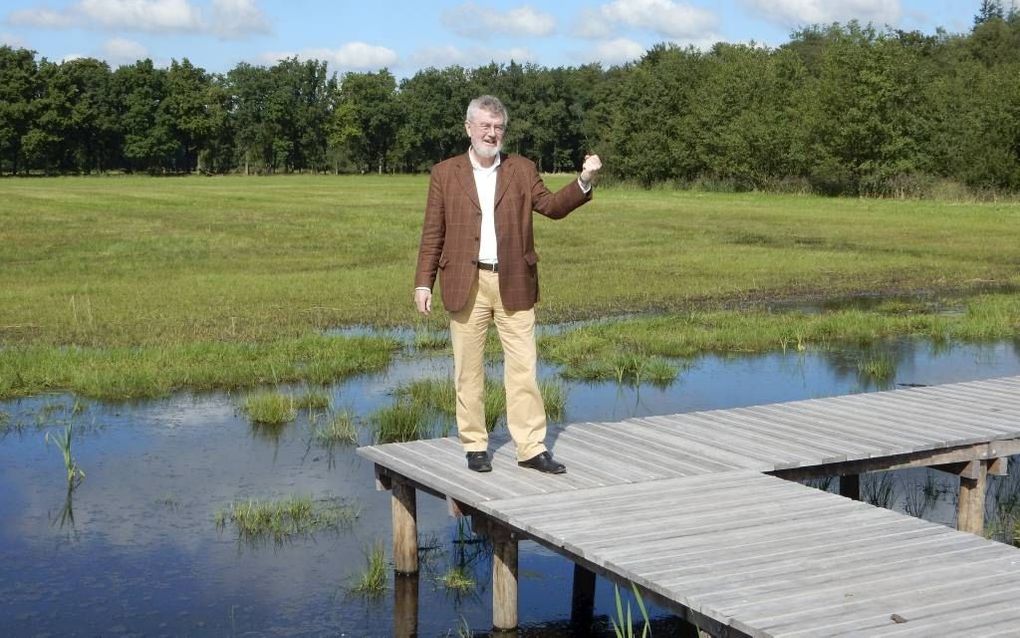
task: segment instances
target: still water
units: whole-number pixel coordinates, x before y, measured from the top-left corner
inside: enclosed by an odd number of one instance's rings
[[[224,394],[181,394],[164,400],[115,404],[76,402],[74,397],[60,394],[0,404],[0,636],[389,636],[393,630],[393,588],[376,598],[350,593],[373,543],[390,537],[389,493],[375,492],[372,468],[348,447],[322,448],[312,437],[313,418],[304,412],[296,422],[278,429],[253,428],[239,408],[243,396]],[[980,345],[933,346],[925,341],[903,340],[887,343],[883,352],[895,362],[895,377],[879,385],[859,375],[854,353],[791,352],[749,357],[704,357],[696,360],[668,387],[568,383],[565,421],[616,420],[636,416],[732,407],[884,389],[900,384],[934,384],[1020,374],[1020,341]],[[463,533],[447,515],[445,503],[425,495],[418,497],[419,530],[427,547],[420,580],[419,636],[461,636],[467,627],[481,636],[491,625],[490,558],[483,545],[457,542]],[[233,501],[277,499],[294,495],[339,499],[358,508],[360,515],[350,528],[319,532],[281,544],[240,542],[232,529],[217,530],[215,514]],[[524,636],[568,636],[572,564],[534,544],[522,542],[520,556],[520,616]],[[439,358],[397,360],[386,373],[353,379],[328,389],[334,406],[363,417],[391,401],[392,388],[409,379],[449,376],[449,361]],[[75,423],[74,454],[87,477],[69,501],[61,453],[43,437]],[[478,584],[465,594],[445,589],[438,577],[457,564],[466,566]],[[605,619],[614,612],[613,587],[599,581],[595,613]],[[952,522],[952,503],[944,502],[927,512],[931,519]],[[902,510],[910,504],[901,494],[894,506]],[[554,377],[558,370],[546,366],[541,374]],[[917,479],[908,473],[901,486]],[[371,442],[362,428],[362,445]]]

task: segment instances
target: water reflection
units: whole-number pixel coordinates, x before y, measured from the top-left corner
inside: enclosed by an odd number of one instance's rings
[[[58,395],[0,403],[0,484],[0,597],[4,602],[4,631],[11,635],[41,632],[57,635],[155,634],[205,636],[284,633],[368,636],[456,634],[465,623],[477,634],[491,626],[489,551],[448,518],[445,502],[423,496],[418,502],[419,528],[423,540],[422,571],[418,584],[392,582],[393,594],[376,602],[345,594],[361,570],[364,547],[390,534],[389,493],[374,491],[373,468],[355,455],[353,446],[318,444],[316,419],[303,410],[294,422],[278,427],[252,426],[235,407],[238,397],[219,392],[128,404],[75,404],[74,397]],[[670,386],[563,383],[567,392],[563,421],[601,421],[837,395],[905,384],[934,384],[1020,374],[1020,339],[985,345],[940,344],[904,339],[842,352],[789,352],[750,357],[705,356],[694,360]],[[215,513],[235,500],[280,498],[292,495],[333,496],[359,506],[360,516],[347,531],[297,538],[281,547],[254,547],[239,553],[235,536],[216,531]],[[572,564],[540,546],[521,543],[520,636],[573,636],[570,626]],[[349,409],[357,421],[392,401],[396,385],[420,378],[450,378],[450,358],[443,356],[398,359],[386,372],[362,377],[328,388],[332,405]],[[901,509],[952,522],[954,491],[927,485],[924,473],[897,473],[891,497],[868,476],[861,488]],[[70,494],[59,456],[44,442],[44,431],[75,421],[74,455],[89,478]],[[1003,512],[1020,512],[1020,481],[1014,474],[991,482],[988,520],[1011,526]],[[600,579],[596,589],[595,618],[604,635],[614,606],[612,587]],[[466,569],[477,585],[466,593],[445,587],[438,581],[452,566]],[[885,355],[893,371],[880,383],[860,373],[862,359]],[[676,622],[655,612],[656,635],[671,635]],[[542,364],[542,378],[556,378],[558,368]],[[357,433],[364,445],[372,436],[362,426]],[[498,380],[502,367],[494,363],[487,372]],[[413,588],[421,592],[414,602],[405,594]]]

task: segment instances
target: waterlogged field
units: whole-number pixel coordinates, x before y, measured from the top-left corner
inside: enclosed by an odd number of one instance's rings
[[[177,388],[232,388],[296,379],[324,382],[385,365],[394,344],[377,339],[328,346],[321,339],[322,331],[348,325],[415,326],[409,299],[427,181],[425,176],[295,176],[271,178],[219,177],[166,178],[118,177],[0,180],[0,345],[0,398],[68,388],[89,396],[119,398],[163,395]],[[767,310],[777,303],[819,302],[852,295],[925,294],[929,303],[950,295],[950,305],[963,306],[977,290],[1014,291],[1020,284],[1020,204],[830,199],[809,196],[737,195],[605,188],[590,203],[563,221],[537,220],[542,283],[541,320],[546,323],[612,317],[627,313],[714,311],[733,307]],[[759,339],[739,314],[715,317],[738,341]],[[1016,298],[1011,294],[992,301],[1014,315],[991,336],[1003,337],[1015,331]],[[424,333],[443,326],[442,316],[418,326]],[[572,178],[563,176],[548,179],[555,187]],[[764,322],[786,323],[786,317],[771,315]],[[908,312],[938,309],[914,305]]]
[[[356,445],[449,433],[453,426],[449,355],[442,313],[425,322],[411,312],[410,291],[427,180],[426,176],[0,179],[0,484],[0,586],[5,632],[62,635],[392,635],[396,581],[388,561],[389,495],[374,491],[372,467],[355,456]],[[838,200],[804,196],[733,195],[605,188],[567,220],[536,222],[542,279],[540,351],[543,392],[552,421],[612,420],[1020,373],[1020,205],[1010,203]],[[470,635],[490,627],[490,549],[447,516],[444,502],[419,498],[423,573],[419,585],[419,635]],[[570,564],[527,542],[521,548],[521,620],[530,636],[568,636]],[[918,472],[865,476],[862,493],[873,502],[951,525],[954,488],[941,475]],[[988,535],[1012,543],[1020,510],[1020,481],[996,478],[989,503]],[[504,431],[499,364],[493,361],[486,397],[491,428]],[[615,607],[612,588],[600,580],[595,611],[606,636]],[[662,610],[651,610],[662,636],[677,630]]]

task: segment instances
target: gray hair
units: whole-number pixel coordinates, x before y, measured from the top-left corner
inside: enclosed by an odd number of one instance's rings
[[[502,117],[504,126],[508,124],[509,118],[507,109],[499,99],[490,95],[483,95],[474,99],[469,103],[466,114],[467,121],[473,121],[476,114],[481,110],[486,111],[494,115]]]

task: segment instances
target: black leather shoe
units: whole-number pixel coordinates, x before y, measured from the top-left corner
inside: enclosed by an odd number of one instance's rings
[[[487,452],[467,452],[466,455],[469,469],[476,472],[490,472],[492,468]]]
[[[536,456],[524,461],[519,461],[518,466],[533,469],[546,473],[555,474],[566,473],[566,466],[556,461],[548,451],[544,451]]]

